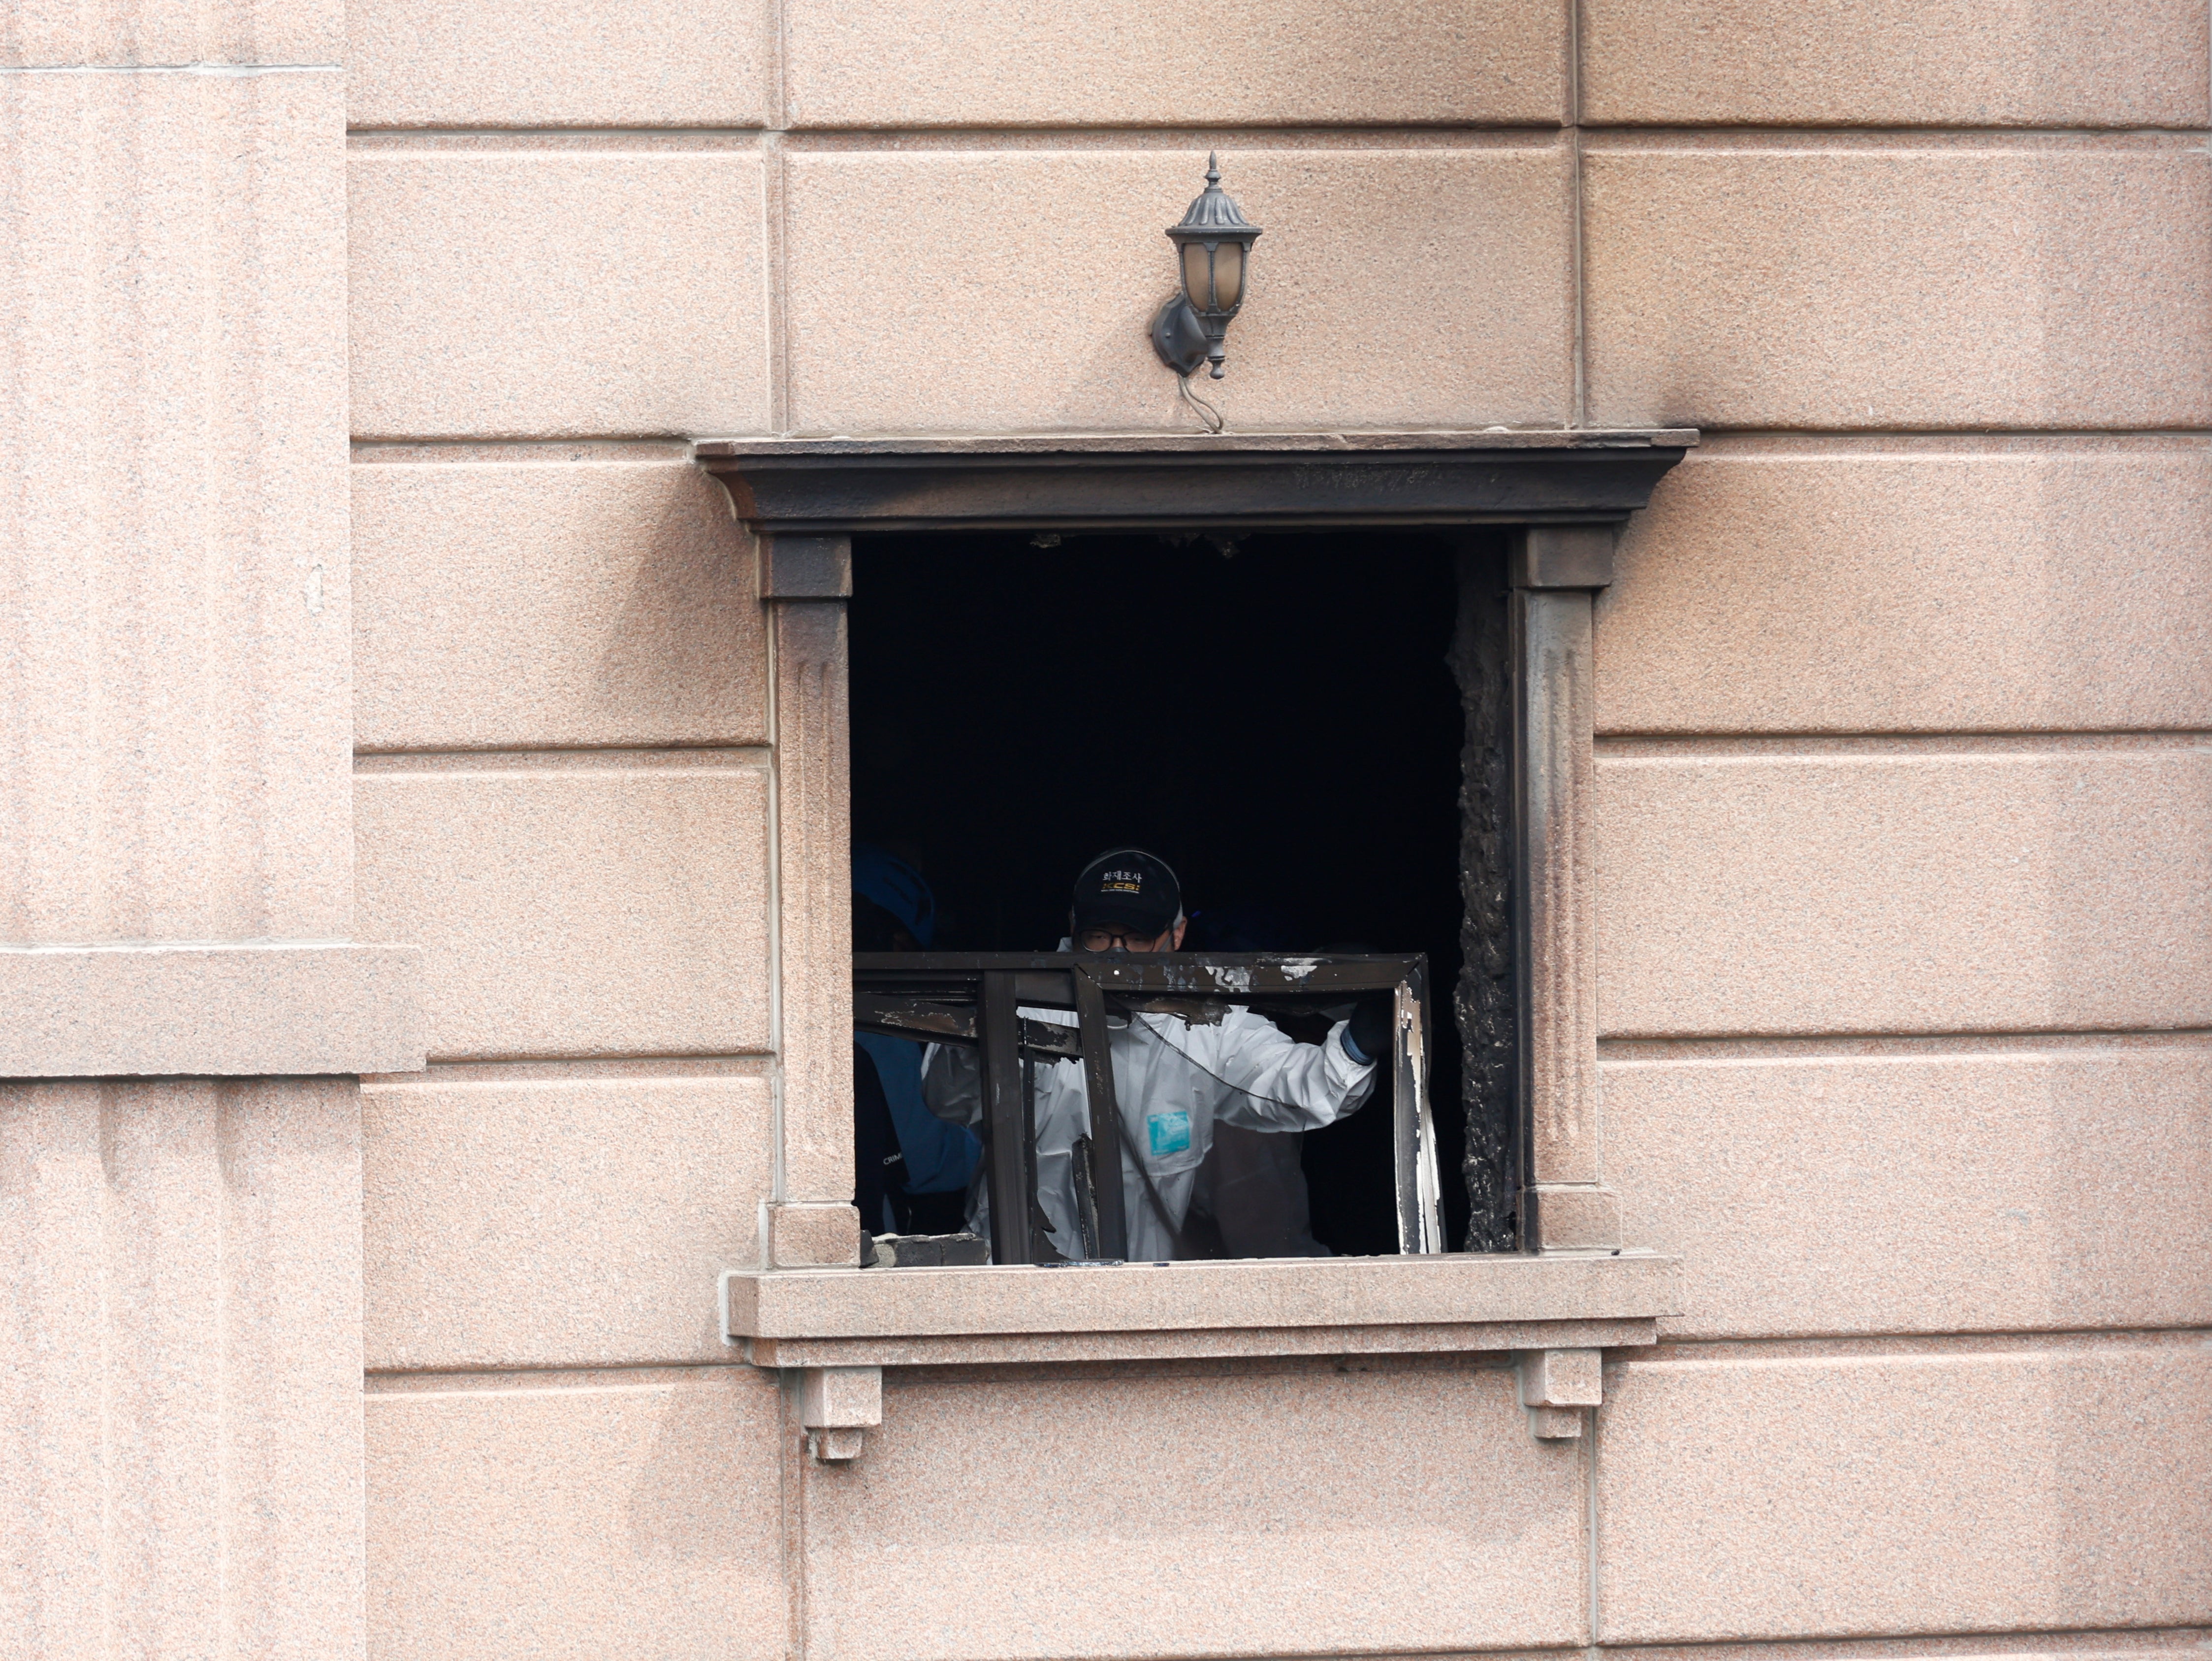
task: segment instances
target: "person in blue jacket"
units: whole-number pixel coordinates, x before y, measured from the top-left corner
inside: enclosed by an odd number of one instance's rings
[[[856,1091],[856,1153],[862,1167],[858,1196],[870,1232],[935,1233],[963,1228],[967,1194],[981,1157],[981,1142],[974,1129],[941,1118],[927,1105],[922,1092],[923,1043],[884,1035],[857,1033],[855,1063],[872,1062],[896,1147],[868,1123],[876,1098],[864,1074]],[[926,951],[934,940],[937,920],[933,895],[923,878],[910,863],[875,845],[856,842],[853,852],[853,929],[855,951]],[[881,1173],[865,1169],[872,1159],[882,1162]]]

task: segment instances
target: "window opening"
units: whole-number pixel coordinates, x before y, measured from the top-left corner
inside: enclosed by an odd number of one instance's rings
[[[1102,849],[1152,849],[1180,873],[1189,921],[1184,952],[1425,962],[1437,999],[1421,1025],[1441,1188],[1437,1244],[1500,1250],[1494,1225],[1469,1242],[1469,1188],[1512,1201],[1510,1068],[1492,1053],[1510,1034],[1481,1025],[1462,1056],[1463,929],[1486,984],[1509,967],[1502,906],[1468,907],[1461,891],[1492,892],[1480,855],[1504,830],[1462,814],[1462,759],[1477,808],[1485,798],[1473,770],[1494,739],[1484,714],[1502,691],[1504,666],[1468,644],[1503,637],[1503,570],[1491,542],[1397,529],[1317,534],[921,533],[856,538],[851,625],[853,797],[857,858],[884,862],[874,887],[856,871],[855,951],[1015,954],[1042,961],[1066,939],[1071,880]],[[1383,1254],[1401,1250],[1400,1155],[1389,1087],[1359,1110],[1304,1134],[1218,1134],[1202,1202],[1184,1219],[1179,1255]],[[926,1106],[921,1045],[862,1025],[862,1096],[886,1086],[892,1179],[879,1200],[861,1183],[872,1229],[932,1234],[981,1209],[945,1186],[963,1158],[975,1194],[988,1187],[982,1125],[914,1120],[921,1159],[896,1132]],[[1282,999],[1262,1013],[1307,1046],[1327,1037],[1322,1002]],[[902,868],[927,889],[926,940],[908,926],[915,897],[879,879]],[[1269,1197],[1287,1157],[1291,1215]],[[1067,1058],[1017,1045],[1034,1068]],[[1468,1101],[1464,1079],[1492,1083]],[[1472,1147],[1484,1171],[1462,1171]]]

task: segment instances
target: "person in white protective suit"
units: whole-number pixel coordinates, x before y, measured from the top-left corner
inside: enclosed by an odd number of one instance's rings
[[[1219,1123],[1267,1133],[1317,1129],[1353,1112],[1368,1098],[1389,1031],[1389,1004],[1377,1001],[1359,1005],[1352,1020],[1336,1023],[1320,1044],[1300,1043],[1248,1007],[1232,1005],[1213,1023],[1158,1012],[1109,1018],[1109,1050],[1121,1127],[1100,1127],[1100,1138],[1119,1141],[1129,1259],[1165,1261],[1186,1255],[1181,1238],[1196,1177]],[[1164,862],[1139,849],[1118,849],[1094,860],[1078,879],[1065,950],[1150,952],[1176,950],[1186,928],[1178,882]],[[1074,1165],[1078,1141],[1092,1131],[1081,1062],[1039,1059],[1035,1069],[1037,1193],[1056,1250],[1069,1259],[1084,1255],[1078,1228]],[[923,1080],[926,1101],[939,1116],[980,1130],[982,1122],[979,1061],[973,1048],[947,1045],[934,1050]],[[971,1228],[988,1238],[988,1193],[979,1181],[969,1214]],[[1072,1025],[1077,1018],[1065,1011],[1024,1007],[1024,1019]]]

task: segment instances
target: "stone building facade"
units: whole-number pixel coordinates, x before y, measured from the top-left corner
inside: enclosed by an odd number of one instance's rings
[[[1426,1655],[1702,1647],[1724,1660],[2202,1652],[2212,1620],[2212,56],[2202,0],[1505,0],[1193,7],[842,1],[18,0],[0,16],[0,1655],[66,1658],[1023,1658]],[[772,561],[694,446],[716,439],[1194,434],[1145,331],[1171,277],[1164,242],[1212,149],[1264,234],[1222,392],[1232,435],[1698,431],[1624,532],[1595,612],[1586,883],[1601,1190],[1643,1290],[1619,1294],[1608,1234],[1435,1281],[1220,1264],[1196,1311],[1038,1293],[1017,1313],[808,1312],[795,1288],[884,1284],[850,1262],[840,622],[833,592],[775,599]],[[862,1427],[859,1458],[823,1463],[805,1430]]]

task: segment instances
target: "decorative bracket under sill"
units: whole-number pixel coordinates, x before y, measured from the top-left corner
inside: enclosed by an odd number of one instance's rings
[[[842,1464],[857,1459],[861,1451],[866,1431],[882,1424],[881,1368],[873,1366],[802,1368],[799,1379],[800,1423],[808,1433],[809,1451],[817,1462]]]
[[[1583,1409],[1595,1409],[1602,1402],[1602,1354],[1597,1348],[1534,1350],[1521,1355],[1517,1366],[1520,1401],[1528,1413],[1531,1432],[1540,1440],[1574,1439],[1583,1435]]]
[[[1216,1357],[1518,1352],[1521,1399],[1540,1438],[1579,1436],[1585,1407],[1597,1405],[1601,1350],[1655,1344],[1658,1317],[1679,1312],[1676,1260],[1630,1252],[1256,1260],[1106,1267],[731,1270],[721,1277],[725,1334],[755,1366],[799,1372],[800,1419],[817,1460],[843,1463],[859,1456],[866,1431],[882,1424],[881,1371],[884,1366],[1139,1361]]]

